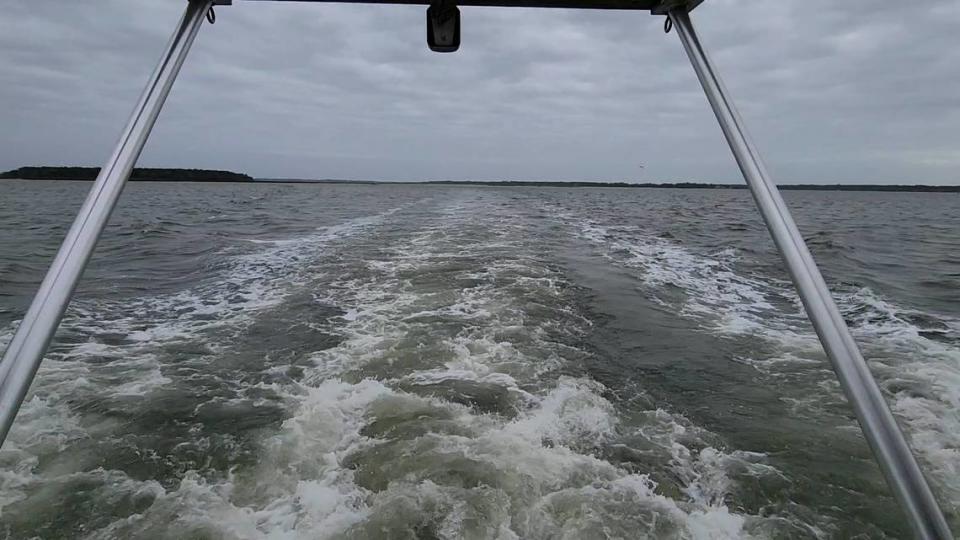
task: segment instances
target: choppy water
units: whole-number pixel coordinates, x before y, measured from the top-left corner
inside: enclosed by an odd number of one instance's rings
[[[12,538],[850,538],[903,538],[910,533],[887,489],[745,191],[138,183],[130,185],[0,456],[0,534]],[[960,215],[956,194],[790,193],[786,197],[952,522],[960,529]],[[0,343],[8,341],[89,184],[6,181],[0,199]]]

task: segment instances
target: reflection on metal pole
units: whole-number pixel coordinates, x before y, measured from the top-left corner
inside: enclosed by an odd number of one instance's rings
[[[0,362],[0,446],[6,437],[86,265],[155,122],[205,16],[214,0],[190,0],[183,15],[127,124],[114,151],[102,169],[65,239],[28,310]]]
[[[687,11],[683,9],[674,9],[668,15],[680,38],[763,218],[783,258],[808,314],[888,482],[906,512],[917,535],[925,539],[948,539],[953,537],[941,511],[861,354],[776,186],[771,180],[716,70],[699,40]]]

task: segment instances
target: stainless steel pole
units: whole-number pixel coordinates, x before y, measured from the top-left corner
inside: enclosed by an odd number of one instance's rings
[[[742,121],[715,68],[695,32],[688,11],[675,8],[668,15],[680,38],[757,205],[782,256],[814,327],[889,484],[906,512],[918,537],[925,539],[952,539],[952,534],[939,507],[861,354],[775,184],[771,181],[758,152],[747,133]]]
[[[0,446],[5,439],[87,263],[166,99],[194,39],[213,0],[190,0],[183,15],[127,124],[113,153],[102,169],[32,302],[0,362]]]

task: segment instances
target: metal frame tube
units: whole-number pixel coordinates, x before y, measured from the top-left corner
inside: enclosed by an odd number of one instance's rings
[[[775,184],[771,181],[758,152],[747,133],[740,117],[707,53],[700,42],[687,11],[683,9],[674,9],[668,15],[680,38],[742,173],[799,293],[801,300],[860,423],[862,429],[885,475],[886,479],[905,511],[918,537],[926,539],[948,539],[953,537],[944,517],[909,447],[866,364]]]
[[[0,446],[5,439],[90,257],[126,182],[130,175],[207,12],[214,0],[190,0],[179,23],[128,122],[112,154],[102,169],[59,250],[39,289],[0,362]]]

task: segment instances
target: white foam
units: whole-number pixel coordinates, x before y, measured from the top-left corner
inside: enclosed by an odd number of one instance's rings
[[[172,343],[202,340],[209,351],[217,347],[216,337],[226,338],[254,320],[260,310],[279,304],[297,281],[295,277],[305,251],[321,257],[324,245],[364,231],[400,210],[395,208],[373,216],[366,216],[321,229],[307,236],[266,244],[269,248],[241,255],[225,255],[226,270],[215,277],[178,293],[129,299],[119,302],[91,299],[77,299],[66,313],[61,328],[71,332],[90,335],[89,341],[53,350],[41,366],[31,390],[3,447],[0,471],[0,509],[23,498],[23,488],[33,482],[51,481],[32,475],[39,456],[59,452],[76,440],[96,435],[102,436],[111,426],[101,421],[92,427],[83,427],[68,403],[82,396],[95,395],[99,398],[142,398],[173,381],[164,374],[158,349]],[[0,340],[9,341],[17,322],[0,333]],[[222,328],[231,329],[229,333],[209,332]]]
[[[589,221],[567,216],[582,237],[602,246],[606,257],[622,265],[641,271],[640,278],[655,293],[673,287],[684,292],[680,310],[681,315],[698,318],[719,331],[748,332],[756,329],[775,308],[769,301],[769,295],[780,293],[761,278],[740,275],[732,269],[732,263],[737,260],[737,252],[729,247],[708,255],[700,255],[667,240],[638,232],[635,227],[606,228]],[[667,306],[670,302],[662,294],[653,298]]]
[[[824,404],[844,402],[840,388],[823,357],[821,345],[805,318],[799,299],[788,283],[760,276],[744,276],[733,269],[739,254],[730,247],[711,254],[699,254],[664,239],[643,234],[633,227],[606,228],[576,216],[562,213],[558,216],[578,229],[581,236],[601,247],[605,256],[616,263],[642,271],[640,277],[662,303],[671,286],[684,291],[679,313],[700,321],[706,330],[729,335],[749,335],[763,338],[779,346],[781,352],[769,358],[743,358],[739,359],[773,377],[789,376],[793,369],[801,368],[822,378],[818,386],[822,392],[808,398],[784,398],[794,409],[815,417],[823,412]],[[854,336],[865,350],[871,369],[890,398],[892,409],[906,427],[912,443],[938,487],[955,507],[960,506],[960,375],[960,350],[955,341],[947,343],[929,338],[909,317],[932,317],[948,328],[938,332],[957,336],[960,322],[950,317],[902,308],[866,287],[854,291],[835,294],[840,309],[851,323]],[[768,299],[775,296],[790,301],[777,308]]]
[[[918,325],[906,319],[912,315],[930,315],[897,306],[866,287],[853,292],[837,296],[841,309],[852,320],[854,334],[863,345],[873,372],[878,376],[882,388],[892,395],[892,410],[906,424],[912,445],[918,451],[941,489],[946,492],[952,504],[960,508],[960,348],[955,341],[944,343],[923,335]],[[951,330],[957,328],[960,321],[941,315],[934,317]]]
[[[276,433],[262,440],[258,466],[214,481],[189,472],[175,489],[155,491],[153,504],[143,512],[118,521],[90,536],[96,538],[205,535],[239,538],[328,538],[369,527],[428,525],[438,537],[576,538],[596,529],[599,519],[626,537],[649,529],[694,538],[745,538],[747,516],[735,514],[724,503],[733,485],[726,471],[732,464],[753,464],[756,475],[768,474],[761,456],[725,452],[699,443],[701,431],[680,416],[658,409],[650,410],[640,425],[624,422],[598,382],[558,372],[589,353],[564,343],[562,337],[583,335],[591,322],[564,301],[564,277],[527,252],[509,221],[494,216],[481,224],[490,230],[490,240],[465,242],[456,234],[485,216],[480,208],[465,216],[449,209],[439,223],[368,264],[372,274],[334,279],[325,300],[344,309],[335,326],[342,339],[336,347],[315,352],[301,384],[270,384],[270,389],[292,404],[291,414]],[[201,318],[142,330],[125,350],[164,340],[186,339],[215,324],[242,324],[245,313],[283,297],[286,290],[272,272],[298,267],[294,255],[356,230],[352,226],[326,231],[300,245],[294,242],[271,245],[265,252],[239,257],[228,278],[244,292],[241,308],[214,322]],[[676,500],[664,496],[650,477],[627,471],[601,458],[598,449],[624,436],[643,436],[672,468],[684,489]],[[501,388],[517,398],[515,410],[499,414],[416,393],[416,386],[456,379]],[[488,254],[483,272],[464,270],[460,276],[480,282],[466,290],[441,285],[432,290],[412,284],[409,275],[427,275],[465,252]],[[383,435],[377,420],[437,417],[447,427],[399,436]],[[232,310],[229,297],[203,291],[196,310]],[[375,452],[362,466],[379,467],[384,485],[369,489],[357,475],[374,474],[355,465],[365,452]],[[95,342],[77,350],[80,355],[112,355],[118,351]],[[440,320],[457,332],[417,334],[420,327]],[[534,319],[526,311],[532,304],[551,313]],[[396,452],[388,462],[375,458],[379,449]],[[464,475],[463,483],[442,480],[447,473]],[[149,355],[142,353],[145,380],[149,380]],[[10,493],[17,493],[18,478],[10,478]],[[158,304],[143,304],[143,311],[155,310]],[[417,355],[418,347],[429,349],[429,354]],[[482,481],[470,483],[471,473]]]
[[[431,230],[411,240],[417,249],[400,246],[383,261],[370,261],[367,266],[378,273],[361,282],[354,278],[331,288],[329,302],[346,307],[339,346],[314,354],[315,367],[305,376],[307,386],[290,394],[301,404],[268,448],[257,484],[275,486],[270,511],[283,516],[269,521],[298,537],[335,535],[349,528],[383,519],[403,507],[403,516],[440,512],[442,519],[435,532],[446,538],[463,537],[473,522],[463,516],[478,510],[464,505],[470,497],[483,497],[489,505],[485,530],[504,537],[536,537],[538,532],[577,535],[577,524],[556,522],[546,507],[558,498],[583,489],[598,500],[609,498],[611,508],[624,499],[631,505],[647,505],[695,538],[743,537],[744,517],[731,514],[722,502],[730,487],[724,470],[734,458],[715,449],[692,451],[679,440],[689,435],[678,419],[662,411],[650,417],[668,455],[677,455],[673,466],[690,478],[687,499],[677,503],[655,493],[656,486],[647,476],[630,474],[591,454],[591,450],[619,436],[620,421],[612,404],[602,397],[605,388],[590,379],[550,375],[565,362],[558,352],[531,359],[517,343],[493,337],[503,332],[522,330],[528,339],[545,340],[550,319],[535,323],[527,319],[508,283],[556,295],[562,278],[530,261],[490,260],[484,272],[468,272],[481,285],[453,294],[434,294],[415,288],[401,276],[428,273],[430,266],[448,257],[456,239],[444,239],[444,230]],[[383,414],[422,410],[450,416],[458,432],[429,432],[410,441],[411,451],[394,464],[399,469],[465,461],[482,470],[490,486],[465,489],[418,478],[415,473],[399,474],[382,491],[371,492],[355,484],[354,471],[344,464],[354,454],[384,442],[362,436],[363,428]],[[446,349],[447,357],[432,365],[426,357],[396,380],[345,382],[340,375],[372,371],[399,361],[398,349],[420,321],[436,317],[467,323],[459,333],[433,343],[431,355]],[[480,413],[465,406],[396,389],[394,384],[432,384],[460,379],[502,387],[521,396],[518,415],[506,418]],[[565,349],[547,341],[537,341],[537,351]],[[518,283],[515,273],[544,275]],[[262,537],[274,537],[275,529],[261,525]],[[536,383],[538,391],[519,390]],[[570,320],[587,326],[585,317]],[[614,516],[623,522],[626,513]]]
[[[76,415],[55,406],[45,399],[35,395],[25,400],[0,452],[0,516],[5,506],[27,497],[27,489],[42,479],[34,472],[41,456],[49,456],[63,450],[72,442],[89,436]]]

